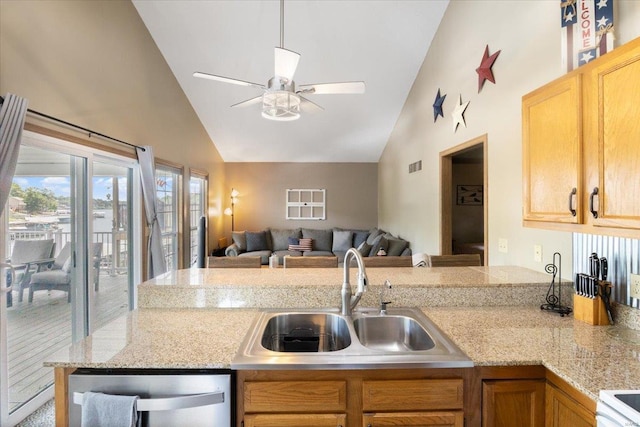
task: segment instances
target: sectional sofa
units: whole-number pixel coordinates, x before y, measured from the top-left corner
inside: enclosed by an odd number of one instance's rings
[[[240,231],[232,233],[233,243],[225,249],[225,256],[255,257],[260,256],[262,265],[267,265],[271,255],[276,253],[282,265],[284,256],[337,256],[340,263],[344,260],[345,252],[352,247],[357,248],[363,257],[376,256],[382,250],[387,256],[411,256],[409,242],[377,228],[369,230],[349,230],[337,228],[327,229],[312,229],[306,228],[284,229],[274,229],[268,228],[261,231]]]

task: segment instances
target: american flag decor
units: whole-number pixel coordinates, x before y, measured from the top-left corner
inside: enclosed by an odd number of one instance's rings
[[[587,63],[613,49],[614,35],[614,25],[613,0],[560,0],[562,35],[562,59],[563,67],[567,72]]]
[[[290,251],[312,251],[312,238],[302,238],[298,239],[294,238],[289,238],[289,242],[288,249]]]

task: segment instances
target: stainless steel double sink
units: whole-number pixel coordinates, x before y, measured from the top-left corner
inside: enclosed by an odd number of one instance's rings
[[[231,365],[232,369],[359,369],[405,367],[422,367],[445,368],[474,366],[472,361],[417,308],[392,308],[383,313],[375,309],[360,308],[354,311],[352,316],[343,316],[336,310],[273,310],[261,312],[252,325]]]

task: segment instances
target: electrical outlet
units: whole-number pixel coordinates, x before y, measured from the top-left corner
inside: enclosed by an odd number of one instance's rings
[[[499,238],[498,245],[498,251],[502,253],[508,253],[508,240],[505,238]]]
[[[636,299],[640,299],[640,274],[630,274],[631,282],[630,291],[630,295],[631,297]]]
[[[534,245],[534,261],[537,262],[541,263],[542,261],[542,246],[540,245]]]

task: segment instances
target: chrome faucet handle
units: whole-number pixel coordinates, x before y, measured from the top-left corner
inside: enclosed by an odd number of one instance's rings
[[[382,286],[380,294],[380,314],[386,314],[387,306],[387,305],[392,303],[392,301],[385,301],[384,295],[386,289],[390,289],[393,287],[388,279],[386,279]]]

